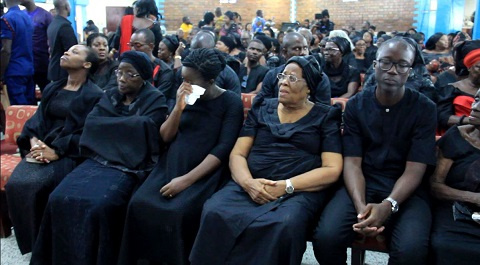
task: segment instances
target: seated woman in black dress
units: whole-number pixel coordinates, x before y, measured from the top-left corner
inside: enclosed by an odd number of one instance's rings
[[[471,109],[471,105],[474,100],[474,96],[480,86],[480,40],[473,41],[466,41],[457,48],[458,55],[464,55],[463,64],[468,71],[468,77],[462,80],[449,84],[441,91],[439,91],[439,100],[437,108],[439,125],[441,129],[447,129],[455,124],[469,124],[469,117]]]
[[[324,55],[326,63],[324,71],[329,78],[331,89],[331,96],[332,98],[336,97],[349,98],[357,93],[358,88],[360,85],[360,72],[354,67],[346,63],[342,58],[344,54],[351,52],[349,40],[339,37],[328,38],[324,51]]]
[[[161,143],[158,132],[160,126],[165,120],[167,109],[164,95],[150,84],[147,80],[151,79],[153,70],[148,56],[141,52],[127,51],[121,55],[117,76],[118,88],[107,90],[87,117],[80,141],[80,153],[87,159],[70,173],[63,180],[50,195],[42,222],[38,239],[33,250],[31,264],[116,264],[122,235],[123,226],[127,205],[134,188],[153,168],[161,152]]]
[[[319,211],[327,202],[327,187],[336,182],[342,170],[341,141],[339,127],[341,116],[341,109],[323,104],[313,104],[308,98],[314,98],[315,89],[320,81],[321,73],[318,63],[313,56],[301,57],[296,55],[288,61],[284,71],[278,75],[280,89],[278,98],[258,98],[254,103],[230,157],[230,168],[233,178],[225,187],[215,194],[204,205],[200,227],[190,258],[191,264],[300,264],[305,250],[308,232]]]
[[[68,72],[68,78],[51,83],[45,88],[40,106],[34,115],[27,121],[17,142],[23,157],[27,155],[29,163],[25,158],[17,165],[5,187],[11,220],[12,220],[18,245],[22,254],[31,252],[36,239],[47,200],[49,195],[65,176],[75,168],[82,160],[79,155],[79,140],[87,114],[91,111],[102,95],[102,90],[93,83],[89,77],[96,69],[98,65],[98,57],[92,49],[82,45],[74,45],[61,57],[60,66]]]
[[[226,63],[221,53],[213,49],[199,48],[192,51],[183,62],[182,75],[184,81],[177,91],[177,102],[167,121],[161,127],[160,134],[163,141],[169,144],[168,152],[164,155],[151,174],[133,196],[129,204],[120,257],[120,264],[137,264],[137,260],[147,260],[155,264],[189,264],[188,257],[198,229],[203,204],[225,181],[224,175],[228,162],[228,156],[234,145],[243,121],[243,106],[241,100],[235,93],[221,88],[215,85],[215,79],[225,67]],[[204,94],[192,105],[186,105],[185,96],[191,94],[193,85],[200,86],[206,89]]]
[[[363,33],[363,40],[365,41],[366,45],[366,52],[365,50],[366,62],[367,68],[371,66],[376,57],[376,52],[377,54],[378,47],[374,45],[373,40],[374,37],[373,34],[367,31]]]
[[[158,54],[158,58],[165,62],[168,66],[173,69],[174,65],[174,59],[175,53],[177,50],[179,46],[179,41],[176,35],[166,35],[162,40],[159,45]]]
[[[437,199],[434,206],[431,240],[433,264],[456,264],[469,265],[478,264],[480,257],[480,224],[471,219],[471,212],[465,220],[452,213],[452,205],[454,214],[459,208],[467,206],[473,212],[480,212],[480,90],[477,91],[470,116],[470,125],[451,127],[442,138],[438,141],[439,151],[436,170],[431,179],[431,187],[433,196]]]
[[[115,61],[109,58],[109,53],[108,38],[104,34],[98,33],[93,33],[88,36],[87,41],[87,46],[92,48],[96,51],[99,58],[99,65],[97,70],[93,75],[93,79],[94,83],[102,89],[107,90],[117,86],[115,71],[118,67],[118,61]]]
[[[364,40],[359,38],[357,38],[353,40],[354,47],[355,46],[353,55],[354,54],[356,62],[356,66],[357,70],[361,73],[365,73],[367,71],[368,67],[366,63],[365,50],[366,52],[366,44]]]

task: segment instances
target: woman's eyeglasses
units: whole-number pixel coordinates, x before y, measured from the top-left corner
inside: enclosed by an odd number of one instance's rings
[[[140,76],[140,74],[133,74],[129,72],[127,72],[125,73],[119,70],[115,70],[115,75],[116,73],[117,78],[121,78],[123,76],[128,80],[132,79],[136,77]]]
[[[281,73],[280,73],[278,74],[277,75],[277,79],[281,82],[287,78],[288,78],[287,80],[292,83],[294,83],[300,80],[306,80],[304,79],[299,78],[294,75],[289,75]]]
[[[333,53],[337,51],[341,51],[340,50],[339,48],[326,48],[325,47],[324,52]]]

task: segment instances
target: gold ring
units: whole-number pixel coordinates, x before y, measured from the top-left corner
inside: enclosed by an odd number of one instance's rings
[[[171,194],[168,196],[171,198],[174,196]]]
[[[40,157],[44,158],[43,157],[43,152],[40,152]]]

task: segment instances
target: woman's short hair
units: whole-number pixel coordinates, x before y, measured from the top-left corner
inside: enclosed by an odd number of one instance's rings
[[[434,50],[436,46],[436,44],[440,39],[440,38],[446,34],[439,32],[434,34],[429,38],[425,44],[425,48],[428,50]]]
[[[93,42],[97,37],[101,37],[107,40],[108,43],[108,37],[102,33],[93,33],[89,35],[87,39],[86,43],[88,47],[92,47]]]
[[[219,74],[223,71],[226,65],[226,61],[224,57],[221,52],[215,49],[204,48],[200,48],[191,50],[190,54],[186,57],[182,63],[184,67],[192,68],[199,72],[205,80],[215,80]]]

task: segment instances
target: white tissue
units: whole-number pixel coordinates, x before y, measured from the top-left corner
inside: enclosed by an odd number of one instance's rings
[[[187,104],[189,105],[193,105],[200,96],[204,94],[206,89],[197,85],[192,85],[193,92],[189,95],[186,95],[185,99]]]

